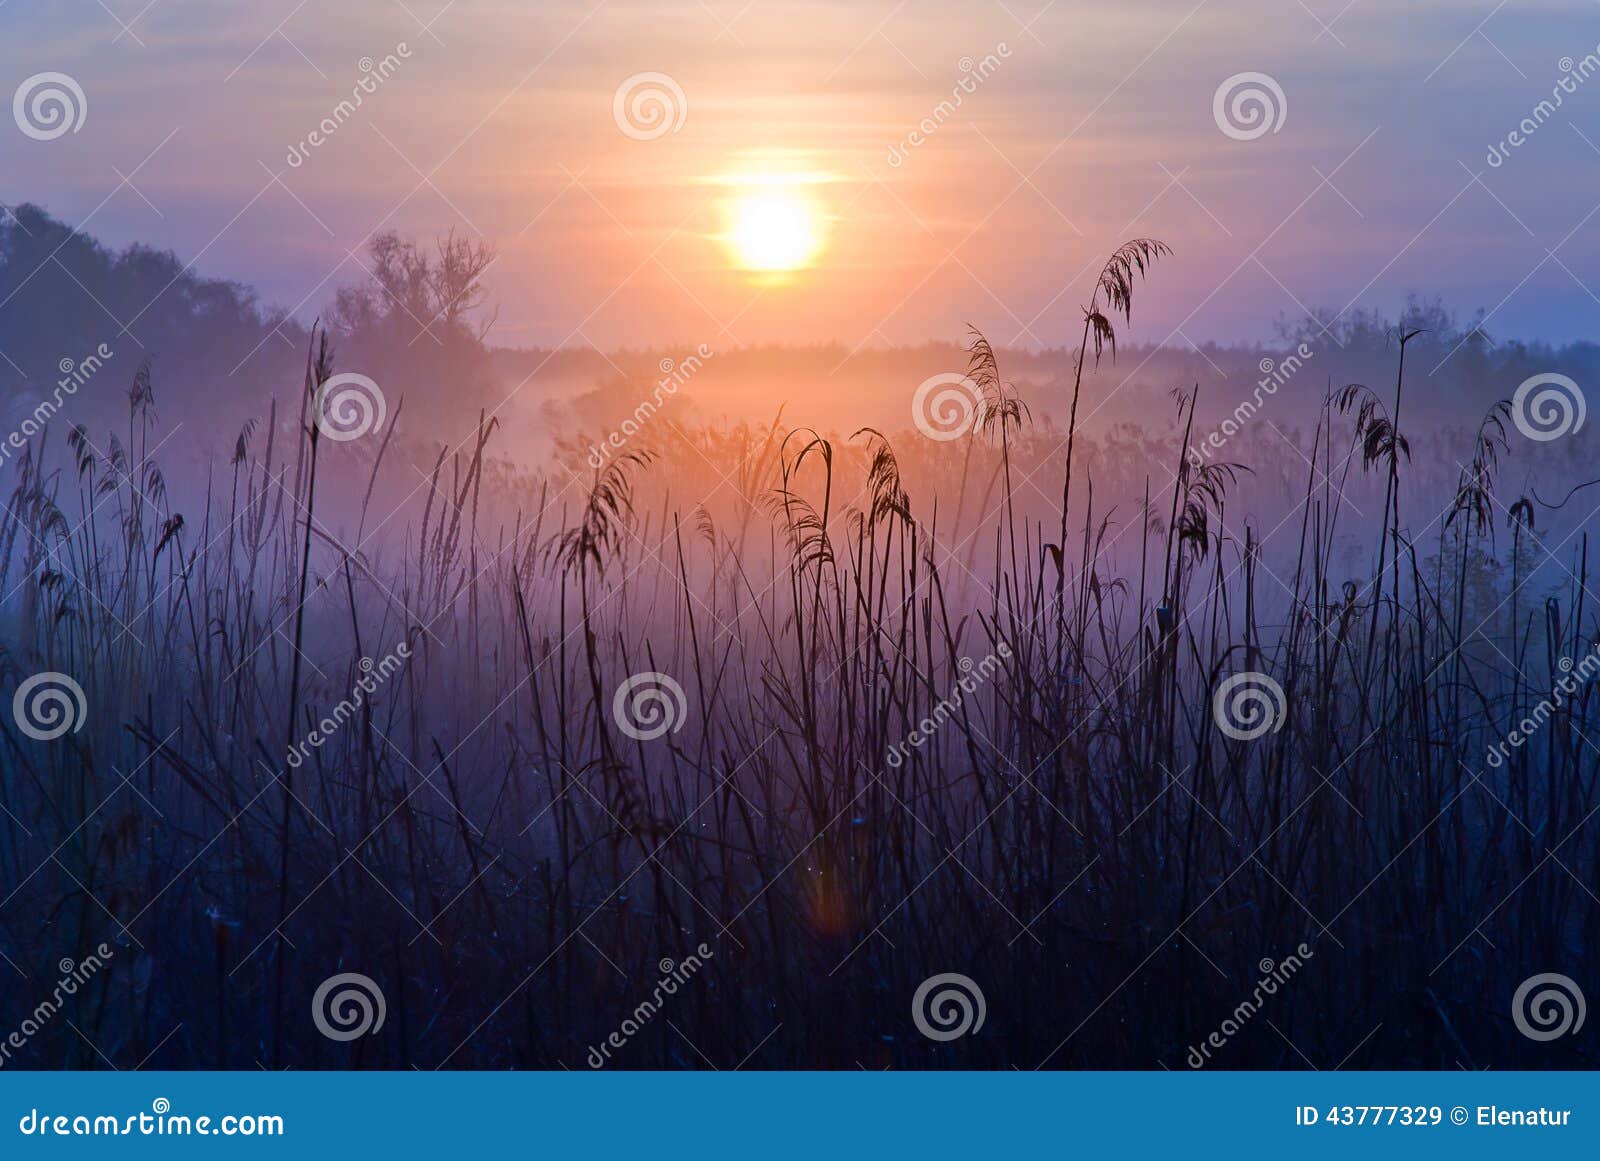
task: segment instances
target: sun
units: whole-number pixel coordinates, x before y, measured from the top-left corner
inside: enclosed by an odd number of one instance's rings
[[[724,237],[737,264],[744,270],[772,273],[796,271],[812,265],[823,244],[823,223],[815,200],[799,190],[779,187],[754,188],[735,196],[730,205],[728,234]]]

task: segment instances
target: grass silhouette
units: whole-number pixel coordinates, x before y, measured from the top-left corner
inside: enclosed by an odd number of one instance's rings
[[[1182,1067],[1188,1049],[1224,1021],[1267,968],[1304,943],[1315,955],[1213,1059],[1215,1067],[1576,1067],[1595,1063],[1582,1038],[1537,1044],[1516,1031],[1509,1000],[1521,980],[1593,962],[1600,849],[1585,534],[1564,593],[1532,592],[1533,504],[1495,493],[1509,410],[1497,404],[1476,432],[1451,503],[1432,520],[1401,519],[1411,445],[1403,427],[1404,333],[1392,396],[1331,384],[1317,414],[1293,544],[1268,566],[1259,529],[1230,520],[1229,503],[1249,464],[1190,462],[1188,435],[1145,465],[1143,503],[1129,519],[1106,505],[1078,430],[1085,360],[1113,357],[1138,283],[1168,247],[1140,238],[1114,252],[1085,310],[1066,432],[1039,431],[988,340],[974,333],[967,372],[977,391],[968,432],[946,445],[866,428],[843,440],[788,426],[658,430],[596,472],[549,473],[505,515],[489,456],[495,420],[434,461],[415,526],[371,504],[393,430],[352,445],[323,443],[311,413],[336,356],[324,333],[312,336],[298,423],[247,424],[219,486],[180,516],[160,471],[148,373],[136,379],[123,436],[70,433],[70,470],[50,466],[46,436],[18,457],[0,524],[0,590],[16,594],[0,642],[6,689],[40,670],[69,674],[87,693],[82,729],[42,742],[0,715],[0,942],[22,974],[0,1001],[6,1022],[24,1019],[40,973],[109,939],[118,958],[22,1056],[39,1067],[580,1067],[665,972],[703,942],[715,953],[612,1060],[619,1067]],[[342,971],[370,976],[388,1001],[382,1032],[343,1044],[321,1034],[307,1009],[319,983]],[[909,1008],[920,983],[946,971],[970,976],[988,999],[981,1033],[944,1043],[920,1035]],[[1352,576],[1335,551],[1347,495],[1368,474],[1385,499],[1364,573]],[[411,659],[328,731],[321,725],[375,659],[405,644]],[[669,677],[668,697],[629,704],[618,689],[638,674]],[[1218,699],[1248,674],[1270,677],[1268,701]],[[1498,524],[1513,536],[1510,584],[1489,565]],[[336,535],[327,506],[359,500],[356,536]],[[1485,757],[1531,714],[1539,727],[1494,765]],[[696,461],[722,494],[684,503]],[[1552,710],[1537,708],[1569,670],[1584,677]],[[1199,385],[1178,395],[1180,423],[1192,427]],[[296,767],[284,755],[313,732],[321,739]]]

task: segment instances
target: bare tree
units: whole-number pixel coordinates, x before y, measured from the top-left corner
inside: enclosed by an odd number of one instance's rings
[[[390,230],[374,237],[367,246],[367,282],[339,290],[330,321],[348,335],[385,333],[398,336],[410,343],[423,333],[442,343],[459,334],[480,342],[494,322],[493,315],[474,326],[468,318],[485,303],[487,292],[481,278],[497,257],[489,243],[458,237],[454,231],[436,241],[432,252]]]

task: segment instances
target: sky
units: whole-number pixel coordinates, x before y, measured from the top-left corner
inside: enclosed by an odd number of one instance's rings
[[[1173,344],[1252,340],[1311,311],[1395,310],[1411,292],[1487,313],[1492,336],[1561,341],[1594,335],[1600,315],[1600,76],[1600,3],[1517,0],[1187,0],[1089,4],[1066,0],[854,0],[848,3],[439,0],[7,0],[0,4],[0,96],[11,92],[18,132],[0,119],[0,203],[34,202],[116,247],[139,241],[170,249],[202,274],[240,279],[307,321],[362,274],[363,248],[376,232],[483,239],[499,254],[486,279],[497,311],[489,340],[502,345],[603,347],[842,343],[849,348],[960,338],[970,322],[1004,345],[1073,344],[1099,262],[1123,239],[1152,235],[1175,251],[1138,302],[1131,338]],[[71,78],[74,131],[55,134],[21,99],[52,83],[41,72]],[[766,248],[800,264],[783,273],[747,268]]]

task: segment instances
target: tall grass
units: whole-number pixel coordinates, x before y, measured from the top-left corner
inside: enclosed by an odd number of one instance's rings
[[[970,352],[984,400],[970,433],[931,466],[919,437],[864,430],[842,440],[801,428],[671,431],[600,470],[518,486],[488,480],[493,422],[417,476],[410,508],[372,507],[388,438],[331,446],[271,415],[240,434],[224,479],[179,516],[156,463],[148,376],[134,386],[125,438],[74,430],[59,468],[45,439],[18,459],[0,527],[4,688],[41,669],[70,673],[88,693],[83,730],[38,743],[0,717],[0,948],[14,965],[0,1013],[20,1020],[58,960],[114,942],[115,966],[26,1052],[46,1067],[578,1067],[676,961],[705,941],[716,955],[615,1057],[630,1067],[1178,1067],[1274,961],[1307,944],[1308,966],[1216,1056],[1222,1067],[1592,1066],[1583,1039],[1536,1045],[1514,1030],[1510,993],[1538,971],[1580,973],[1597,943],[1596,708],[1587,682],[1496,768],[1484,756],[1596,641],[1586,594],[1586,543],[1540,546],[1531,503],[1496,495],[1504,409],[1483,420],[1451,505],[1436,517],[1400,503],[1410,465],[1400,338],[1392,399],[1356,386],[1327,394],[1287,530],[1241,523],[1228,509],[1247,464],[1190,464],[1185,439],[1153,448],[1137,510],[1119,512],[1085,465],[1078,411],[1083,359],[1111,354],[1138,276],[1166,247],[1140,240],[1112,257],[1088,307],[1066,433],[1040,432],[981,334]],[[343,970],[376,979],[390,1008],[382,1033],[344,1045],[319,1035],[308,1010],[317,984]],[[909,1005],[921,980],[951,970],[976,979],[989,1001],[982,1033],[940,1044],[916,1033]],[[1211,701],[1220,681],[1243,670],[1269,674],[1286,692],[1281,728],[1247,741],[1221,730]],[[680,728],[647,740],[619,727],[612,698],[626,677],[669,674],[686,693]],[[398,644],[413,657],[294,767],[284,757]],[[1365,571],[1353,572],[1337,548],[1366,475],[1384,499]],[[1574,561],[1565,589],[1541,601],[1529,588],[1532,563]],[[701,463],[715,479],[713,496],[690,495],[673,469]],[[334,369],[321,342],[308,357],[306,395]],[[1492,567],[1498,527],[1513,540],[1509,586]],[[356,510],[347,536],[326,516],[331,495]],[[1199,385],[1179,394],[1180,424],[1191,423]],[[952,700],[973,662],[984,680]]]

